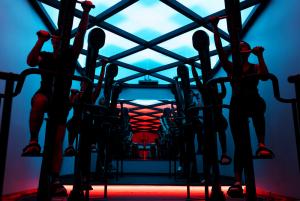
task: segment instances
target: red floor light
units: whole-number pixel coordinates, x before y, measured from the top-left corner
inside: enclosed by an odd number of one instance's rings
[[[143,197],[148,199],[153,198],[170,199],[174,198],[178,199],[178,198],[182,199],[186,198],[187,194],[187,186],[170,186],[138,185],[108,185],[108,197],[115,198],[141,198]],[[93,188],[94,190],[90,191],[90,197],[95,199],[95,197],[99,198],[103,197],[103,193],[104,185],[94,185]],[[204,197],[204,186],[191,186],[191,197]],[[69,185],[65,185],[66,189],[70,192],[73,187]],[[225,192],[228,190],[229,186],[222,186],[222,191]]]

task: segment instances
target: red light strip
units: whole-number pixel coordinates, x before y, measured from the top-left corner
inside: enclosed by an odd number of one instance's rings
[[[122,198],[131,197],[142,197],[153,198],[155,197],[166,198],[166,197],[170,198],[174,197],[179,198],[179,197],[186,198],[187,188],[186,186],[162,186],[140,185],[109,185],[108,188],[108,196],[111,197],[124,197]],[[204,186],[191,186],[190,188],[191,192],[191,196],[194,197],[204,196],[205,189]],[[94,190],[90,191],[90,196],[93,197],[101,197],[103,196],[103,192],[104,186],[102,185],[93,185]],[[66,188],[69,194],[72,189],[72,186],[70,185],[65,185]],[[222,186],[222,191],[225,192],[228,190],[229,186]],[[211,187],[208,189],[211,190]]]

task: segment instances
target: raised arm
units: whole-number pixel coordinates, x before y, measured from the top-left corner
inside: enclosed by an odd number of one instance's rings
[[[94,103],[100,94],[102,86],[104,76],[105,72],[105,67],[107,63],[107,60],[103,59],[101,61],[102,66],[101,71],[99,76],[97,85],[93,93],[92,94],[92,99],[93,103]]]
[[[195,63],[193,62],[190,63],[190,64],[192,68],[192,73],[196,83],[197,88],[200,93],[203,93],[203,87],[204,89],[202,82],[201,82],[195,67]]]
[[[256,65],[257,73],[260,74],[267,74],[269,73],[265,62],[264,59],[263,54],[264,48],[260,46],[259,46],[252,48],[252,53],[256,55],[258,59],[259,63],[260,64]]]
[[[227,73],[227,74],[231,74],[232,70],[233,67],[231,62],[228,59],[228,57],[226,53],[223,48],[222,43],[219,32],[218,31],[218,26],[219,18],[217,17],[212,17],[211,16],[210,21],[213,27],[214,38],[217,52],[218,52],[219,58],[222,64],[224,69]]]
[[[92,2],[90,1],[85,1],[81,3],[82,9],[83,7],[83,12],[81,20],[79,25],[78,30],[75,37],[73,47],[73,54],[75,58],[78,58],[81,51],[83,47],[84,38],[86,31],[88,23],[89,15],[89,13],[92,7],[94,6]]]
[[[42,30],[41,30],[37,32],[38,38],[37,42],[36,43],[30,52],[27,58],[27,64],[32,67],[34,67],[38,65],[42,59],[40,55],[41,50],[45,42],[50,39],[50,35],[49,32]]]

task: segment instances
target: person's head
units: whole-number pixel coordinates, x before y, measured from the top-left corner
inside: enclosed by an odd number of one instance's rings
[[[53,48],[54,52],[55,51],[59,50],[61,43],[61,37],[59,31],[55,31],[51,36],[51,41]]]
[[[240,44],[240,49],[241,57],[243,61],[248,60],[248,58],[251,52],[251,46],[246,42],[245,41],[241,41]]]

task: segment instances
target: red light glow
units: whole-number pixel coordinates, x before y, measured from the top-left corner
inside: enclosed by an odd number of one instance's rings
[[[147,198],[147,200],[158,198],[156,199],[170,199],[174,198],[179,199],[185,199],[187,194],[187,186],[162,186],[140,185],[108,185],[108,198],[131,198],[134,200],[141,198]],[[191,186],[190,191],[191,189],[191,198],[197,198],[204,197],[204,186]],[[94,185],[93,188],[94,190],[90,191],[90,198],[103,198],[103,193],[104,185]],[[66,184],[66,188],[68,193],[72,190],[72,186]],[[222,186],[222,191],[225,192],[228,190],[229,186]]]

